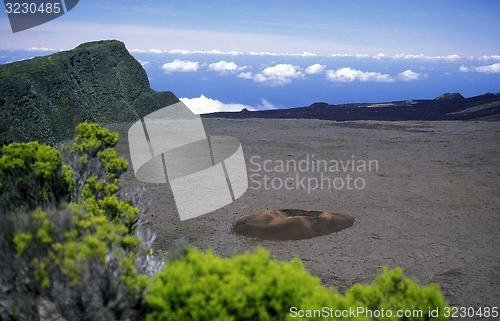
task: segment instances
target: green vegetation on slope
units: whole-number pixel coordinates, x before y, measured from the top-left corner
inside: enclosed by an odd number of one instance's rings
[[[0,146],[15,141],[24,142],[34,140],[45,143],[53,144],[73,138],[75,126],[84,121],[106,124],[125,121],[135,121],[153,111],[177,101],[176,97],[170,92],[156,92],[151,89],[146,73],[138,61],[132,57],[121,42],[114,40],[84,43],[74,49],[28,60],[0,65]]]
[[[62,147],[61,151],[38,142],[14,143],[4,146],[0,164],[0,215],[2,222],[0,228],[0,320],[37,320],[39,313],[46,316],[62,315],[68,320],[120,320],[141,318],[144,294],[149,277],[144,274],[149,250],[135,233],[139,210],[134,205],[132,199],[120,196],[118,185],[119,177],[128,167],[127,161],[117,155],[113,148],[118,141],[119,135],[92,123],[82,123],[76,127],[77,135],[72,144]],[[40,309],[44,302],[49,302],[51,308],[45,307],[43,314]]]

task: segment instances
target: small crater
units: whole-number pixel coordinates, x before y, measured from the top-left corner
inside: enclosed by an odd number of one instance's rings
[[[297,209],[284,209],[282,210],[269,210],[256,214],[244,217],[236,221],[233,227],[233,232],[239,235],[265,240],[294,240],[307,239],[332,233],[351,227],[354,223],[355,219],[349,215],[338,213],[331,213],[323,211],[313,211]]]

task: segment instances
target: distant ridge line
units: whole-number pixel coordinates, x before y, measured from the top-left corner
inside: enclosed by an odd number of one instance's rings
[[[322,102],[317,102],[305,107],[258,111],[252,111],[244,110],[240,112],[219,112],[201,115],[205,118],[234,118],[238,119],[251,118],[314,119],[340,121],[365,120],[394,121],[407,121],[414,120],[427,121],[450,120],[481,120],[500,121],[500,93],[487,93],[482,95],[466,98],[459,93],[446,93],[433,99],[410,100],[375,103],[354,103],[335,105]]]

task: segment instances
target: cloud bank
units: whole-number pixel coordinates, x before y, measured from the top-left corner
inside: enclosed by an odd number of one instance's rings
[[[283,86],[290,83],[294,80],[301,79],[305,79],[305,75],[325,74],[327,80],[333,82],[347,83],[354,82],[371,82],[386,83],[398,81],[414,81],[427,78],[428,75],[416,72],[408,69],[394,76],[373,71],[365,71],[347,67],[340,68],[335,70],[330,69],[325,72],[326,66],[318,63],[310,65],[304,69],[297,65],[287,64],[277,64],[273,66],[266,67],[258,72],[244,71],[249,66],[240,66],[234,62],[230,62],[223,60],[206,65],[195,61],[176,60],[163,64],[162,68],[165,73],[182,72],[196,72],[202,67],[207,70],[223,74],[231,73],[242,79],[252,80],[256,83],[268,86]],[[460,66],[460,71],[495,72],[500,72],[500,62],[489,66],[471,67]],[[140,62],[146,67],[147,63]]]
[[[179,98],[193,113],[197,114],[201,114],[217,112],[237,112],[246,109],[250,111],[278,109],[280,107],[273,104],[265,99],[261,99],[261,103],[256,106],[252,106],[243,104],[229,103],[224,103],[218,100],[214,99],[202,95],[196,98]]]
[[[193,113],[197,114],[201,114],[217,112],[226,111],[240,111],[245,108],[249,110],[256,110],[254,107],[242,104],[227,104],[217,100],[201,95],[200,97],[194,98],[179,98],[179,100],[185,104]]]
[[[388,74],[384,74],[377,72],[369,71],[365,71],[354,69],[348,67],[344,67],[336,70],[326,70],[326,79],[333,82],[342,82],[346,83],[359,81],[360,82],[371,82],[386,83],[398,81],[412,81],[419,80],[427,78],[427,74],[418,73],[413,71],[409,69],[404,71],[400,73],[395,77]]]
[[[459,71],[464,72],[474,72],[490,74],[491,73],[500,73],[500,63],[495,63],[495,64],[479,66],[474,66],[468,67],[463,65],[459,67]]]
[[[391,54],[380,53],[373,55],[374,54],[358,53],[340,53],[320,54],[303,51],[302,53],[286,52],[274,52],[266,51],[256,52],[252,51],[246,52],[238,51],[234,50],[230,51],[216,50],[191,50],[181,49],[161,50],[153,48],[151,49],[139,49],[131,49],[130,52],[144,53],[163,54],[188,55],[206,55],[229,56],[244,56],[277,57],[322,57],[364,59],[368,59],[379,60],[383,59],[398,60],[410,60],[433,61],[446,61],[455,62],[461,60],[500,60],[500,55],[465,56],[457,55],[459,54],[437,55],[411,54]],[[33,47],[27,50],[56,50],[58,49],[53,49]]]

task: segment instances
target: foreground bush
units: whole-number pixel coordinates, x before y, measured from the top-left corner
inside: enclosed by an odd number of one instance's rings
[[[308,273],[297,258],[288,263],[272,260],[266,250],[258,249],[253,253],[248,253],[227,259],[216,256],[209,252],[205,254],[190,248],[181,260],[168,264],[165,269],[157,274],[146,297],[150,310],[147,316],[147,321],[189,320],[317,320],[447,320],[442,315],[438,318],[431,318],[426,312],[439,306],[441,312],[446,305],[442,295],[437,286],[421,287],[408,278],[403,277],[400,269],[391,270],[384,269],[371,285],[355,285],[343,296],[322,286],[319,280]],[[390,310],[395,314],[389,317],[379,318],[365,312],[353,313],[360,308],[375,310]],[[423,315],[413,318],[398,318],[396,314],[397,310],[421,310]]]
[[[120,196],[118,184],[120,175],[127,169],[128,163],[112,149],[118,141],[118,135],[95,124],[83,123],[76,127],[77,136],[71,144],[58,149],[35,142],[11,144],[3,147],[0,159],[0,217],[2,221],[0,228],[0,320],[37,320],[40,316],[55,320],[59,315],[67,320],[134,320],[141,319],[144,293],[149,278],[144,272],[147,268],[149,251],[135,234],[139,211],[132,199]]]
[[[0,207],[5,211],[13,210],[17,208],[32,209],[38,206],[46,207],[52,205],[58,206],[62,203],[70,200],[71,193],[73,189],[74,182],[72,170],[67,164],[62,163],[60,151],[50,146],[41,145],[37,142],[30,142],[26,143],[13,143],[2,148],[2,156],[0,159]]]
[[[402,268],[390,270],[386,267],[383,267],[381,274],[377,276],[372,284],[355,284],[346,292],[346,296],[349,300],[357,302],[357,305],[372,311],[390,311],[395,314],[398,311],[406,312],[410,317],[399,317],[372,318],[376,320],[439,320],[450,320],[444,316],[445,312],[444,308],[448,306],[445,301],[438,285],[434,284],[426,286],[420,286],[409,278],[404,277]],[[431,311],[438,311],[437,315],[431,314]]]
[[[298,258],[288,263],[271,260],[268,252],[262,249],[247,254],[225,259],[209,253],[204,254],[190,247],[183,259],[168,264],[163,271],[158,273],[146,297],[151,310],[146,319],[150,321],[157,320],[281,320],[286,320],[292,306],[302,309],[320,309],[324,306],[349,309],[350,303],[340,295],[323,287],[318,279],[307,272]]]

